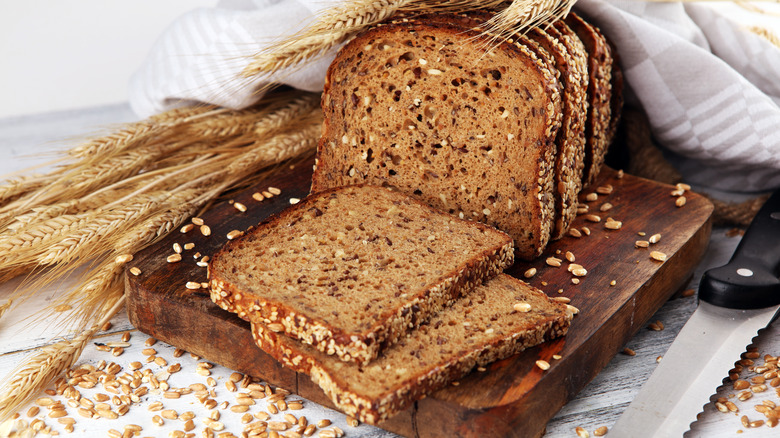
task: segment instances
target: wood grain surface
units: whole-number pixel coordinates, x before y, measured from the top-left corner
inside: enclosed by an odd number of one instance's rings
[[[567,296],[579,310],[567,337],[549,342],[488,366],[486,372],[474,371],[455,385],[437,391],[379,426],[405,436],[541,436],[548,420],[598,373],[674,292],[684,285],[706,249],[710,232],[711,203],[703,197],[687,192],[685,206],[676,208],[673,187],[627,175],[619,178],[617,172],[605,168],[591,189],[584,192],[580,201],[602,220],[593,223],[580,214],[573,225],[576,229],[588,228],[591,232],[578,238],[567,236],[551,244],[543,256],[531,263],[517,263],[506,272],[521,278],[528,269],[536,267],[536,275],[526,280],[552,296]],[[200,256],[212,254],[225,240],[231,230],[244,230],[288,206],[290,198],[302,198],[308,192],[312,163],[304,163],[284,173],[274,181],[236,194],[233,200],[249,207],[242,213],[229,202],[220,203],[201,216],[211,229],[211,236],[202,236],[197,227],[187,233],[172,232],[165,240],[137,254],[129,267],[139,267],[141,275],[126,274],[128,317],[138,329],[154,337],[228,367],[289,389],[312,401],[332,406],[321,390],[306,377],[286,369],[254,346],[248,324],[211,303],[205,292],[185,288],[187,281],[206,282],[206,269],[197,265],[196,251]],[[568,250],[588,272],[574,285],[565,255]],[[166,263],[166,257],[174,253],[173,244],[194,243],[194,248],[184,251],[181,263]],[[269,184],[281,189],[282,194],[259,202],[251,198],[254,192],[266,190]],[[585,201],[585,195],[610,184],[613,188],[612,194],[599,194],[597,200]],[[661,234],[660,240],[648,248],[636,248],[635,241],[648,239],[652,234]],[[608,216],[622,222],[622,228],[613,231],[605,227]],[[665,263],[651,259],[650,250],[667,254]],[[544,372],[534,364],[539,358],[550,362],[551,368]],[[549,255],[564,260],[558,268],[545,263]],[[613,206],[605,212],[599,211],[606,202]]]

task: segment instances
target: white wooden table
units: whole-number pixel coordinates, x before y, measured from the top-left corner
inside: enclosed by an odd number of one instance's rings
[[[642,330],[627,344],[637,355],[618,354],[595,379],[557,414],[548,425],[545,437],[576,437],[575,428],[580,426],[592,434],[600,426],[611,427],[651,373],[677,333],[695,308],[695,297],[670,300],[651,320],[661,320],[666,328],[661,331]],[[6,174],[46,160],[37,154],[68,148],[78,140],[112,125],[133,121],[135,117],[126,104],[83,110],[0,119],[0,174]],[[158,401],[181,414],[190,411],[194,413],[195,436],[200,436],[209,411],[190,394],[177,399],[165,399],[161,392],[149,391],[120,419],[89,419],[79,416],[75,408],[67,407],[68,416],[76,420],[74,436],[108,436],[110,428],[122,433],[124,425],[133,424],[141,426],[140,436],[168,436],[173,430],[183,430],[184,421],[165,419],[162,426],[153,425],[152,417],[161,412],[149,412],[149,405]],[[0,376],[5,376],[26,356],[36,348],[52,342],[52,321],[25,320],[24,315],[33,315],[65,286],[60,285],[17,307],[0,319]],[[751,421],[765,418],[753,408],[764,398],[780,403],[780,397],[771,389],[744,402],[731,398],[740,409],[739,413],[720,413],[711,404],[688,436],[731,437],[741,430],[744,437],[780,436],[780,430],[763,427],[746,429],[739,418],[746,414]],[[130,346],[118,357],[97,349],[92,342],[86,349],[78,363],[96,365],[101,360],[118,363],[126,371],[131,362],[138,361],[158,372],[162,367],[145,363],[144,341],[149,337],[132,328],[123,310],[112,322],[113,327],[93,342],[119,342],[124,331],[130,333]],[[277,413],[271,420],[282,421],[285,413],[306,417],[310,424],[326,418],[350,436],[371,437],[394,436],[382,430],[366,425],[348,426],[344,415],[304,400],[304,409]],[[195,383],[207,383],[207,377],[194,373],[199,360],[187,354],[174,358],[174,347],[159,342],[152,347],[168,364],[181,363],[182,370],[171,375],[168,382],[172,388],[183,388]],[[725,229],[715,229],[708,252],[693,277],[690,287],[695,287],[703,270],[726,263],[739,241],[739,237],[728,237]],[[233,371],[215,365],[210,372],[216,383],[216,402],[236,404],[235,393],[228,390],[225,384]],[[780,327],[771,327],[760,336],[756,343],[762,353],[780,354]],[[219,433],[228,431],[239,437],[245,426],[241,421],[242,414],[224,408],[220,421],[226,428]],[[43,409],[35,418],[42,418],[52,429],[64,434],[64,426],[55,419],[44,416],[47,410]],[[4,302],[18,281],[0,285],[0,303]],[[248,412],[269,411],[264,401],[260,400]],[[102,389],[82,389],[83,396],[94,398]],[[25,415],[31,404],[21,410],[20,418],[28,422],[34,419]],[[736,392],[727,387],[721,391],[725,397]],[[698,366],[696,358],[691,358],[690,366]],[[301,399],[292,395],[288,400]]]

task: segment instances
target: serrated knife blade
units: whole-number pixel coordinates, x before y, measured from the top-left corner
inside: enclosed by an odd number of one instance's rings
[[[780,265],[780,189],[767,200],[750,225],[730,261],[724,266],[708,270],[701,279],[698,296],[699,305],[663,357],[657,368],[610,431],[611,436],[634,438],[657,438],[683,437],[704,407],[756,335],[777,317],[780,306],[780,281],[777,276]]]

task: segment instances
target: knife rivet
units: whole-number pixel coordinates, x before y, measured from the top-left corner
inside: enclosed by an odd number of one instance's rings
[[[776,212],[773,212],[770,214],[770,218],[776,220],[780,220],[780,211]]]
[[[753,271],[749,269],[745,268],[740,268],[736,271],[738,275],[745,277],[749,277],[753,275]]]

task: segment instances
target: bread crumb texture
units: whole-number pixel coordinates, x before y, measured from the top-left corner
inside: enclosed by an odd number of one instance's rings
[[[389,189],[372,186],[350,186],[323,192],[311,196],[228,243],[212,257],[209,267],[211,299],[223,308],[245,319],[265,324],[275,331],[286,333],[346,361],[367,361],[375,357],[382,347],[393,342],[485,279],[496,275],[513,263],[512,239],[504,233],[479,223],[464,221],[440,212],[412,198]]]
[[[550,237],[554,211],[553,181],[555,158],[555,138],[561,122],[560,88],[553,70],[522,43],[505,41],[489,51],[491,45],[480,39],[479,32],[451,24],[436,22],[400,22],[380,26],[362,33],[341,50],[328,71],[323,99],[324,133],[319,145],[312,190],[317,191],[338,186],[360,183],[390,186],[412,195],[441,210],[465,219],[482,221],[505,231],[515,239],[518,258],[530,259],[540,254]]]

